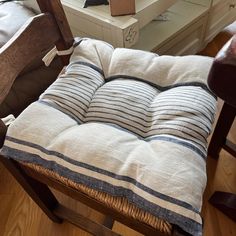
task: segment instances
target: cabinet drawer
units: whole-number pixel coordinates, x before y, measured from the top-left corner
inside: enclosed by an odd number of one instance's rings
[[[206,34],[206,40],[204,41],[208,42],[212,40],[223,28],[232,22],[236,19],[236,11],[235,7],[236,1],[234,0],[223,0],[225,1],[220,1],[216,4],[213,7],[210,13],[208,23]]]
[[[178,34],[179,35],[169,41],[164,45],[159,48],[157,48],[154,50],[157,54],[162,55],[186,55],[195,54],[199,49],[201,45],[203,38],[203,33],[205,24],[207,19],[205,15],[204,17],[197,22],[191,25],[186,29]]]

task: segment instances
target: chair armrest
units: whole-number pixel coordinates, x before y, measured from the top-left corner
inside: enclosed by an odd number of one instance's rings
[[[208,80],[208,84],[210,88],[216,95],[222,99],[227,103],[235,107],[236,107],[236,52],[236,35],[234,35],[225,45],[219,52],[216,56],[209,74]]]

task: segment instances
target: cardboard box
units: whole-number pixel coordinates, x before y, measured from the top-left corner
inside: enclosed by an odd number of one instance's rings
[[[110,5],[111,15],[114,16],[120,16],[124,15],[135,14],[135,0],[110,0]]]

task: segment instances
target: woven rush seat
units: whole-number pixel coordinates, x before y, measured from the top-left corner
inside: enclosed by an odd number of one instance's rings
[[[159,56],[153,53],[127,49],[115,49],[107,43],[98,40],[86,39],[77,39],[74,45],[74,51],[70,59],[70,63],[65,70],[58,78],[40,97],[38,101],[30,105],[12,124],[9,128],[1,154],[7,157],[12,158],[38,171],[81,191],[114,209],[149,225],[167,234],[171,234],[175,224],[190,235],[202,235],[202,220],[200,215],[203,193],[206,183],[206,171],[207,139],[214,119],[216,100],[206,85],[207,76],[213,60],[207,57],[195,56],[174,57],[170,56]]]

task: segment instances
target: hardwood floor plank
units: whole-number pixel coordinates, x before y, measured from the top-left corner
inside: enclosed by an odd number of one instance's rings
[[[21,186],[17,184],[17,182],[16,181],[8,171],[6,171],[5,167],[0,162],[0,194],[10,194],[19,193],[21,190]]]
[[[15,195],[11,194],[0,194],[0,201],[2,206],[4,206],[5,207],[0,207],[0,215],[1,219],[0,224],[0,235],[4,235],[5,233],[6,224],[9,218],[10,213],[14,205],[15,199]]]

